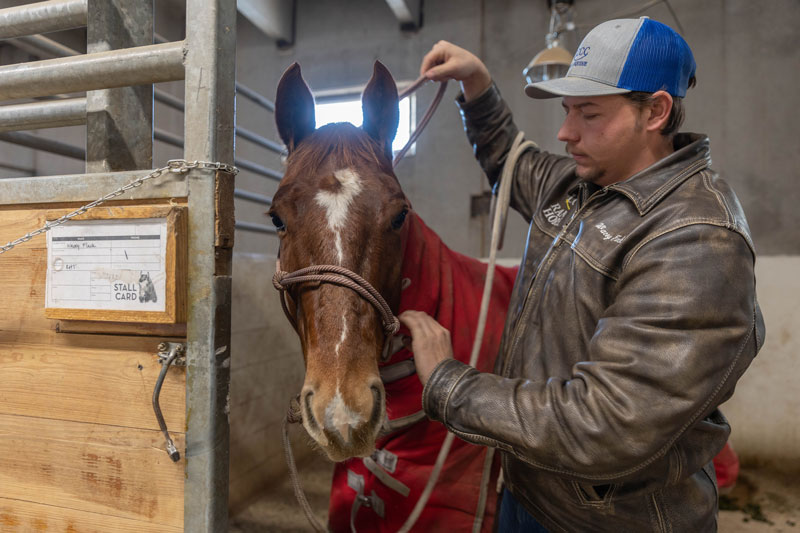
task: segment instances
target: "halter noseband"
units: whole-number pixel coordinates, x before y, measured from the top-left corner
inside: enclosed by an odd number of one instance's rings
[[[343,267],[334,265],[314,265],[291,272],[281,270],[280,259],[276,259],[276,270],[273,280],[274,287],[280,292],[282,309],[295,329],[298,329],[295,319],[287,308],[284,294],[291,285],[304,282],[312,282],[329,283],[345,287],[354,291],[371,304],[378,312],[381,318],[385,339],[381,360],[388,359],[387,347],[391,344],[390,340],[398,331],[400,327],[399,319],[392,313],[391,309],[385,300],[371,284],[359,275]]]

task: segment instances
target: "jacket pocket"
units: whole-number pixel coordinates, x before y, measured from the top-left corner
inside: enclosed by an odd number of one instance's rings
[[[573,481],[568,481],[572,488],[577,498],[579,503],[583,506],[599,509],[607,509],[611,507],[614,495],[619,484],[601,484],[595,485]]]
[[[706,464],[702,469],[702,470],[709,482],[713,487],[715,499],[719,499],[718,487],[715,469],[714,471],[713,461]]]

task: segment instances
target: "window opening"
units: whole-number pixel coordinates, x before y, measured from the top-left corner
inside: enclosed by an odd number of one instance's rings
[[[363,118],[361,104],[361,94],[364,87],[352,87],[346,88],[315,92],[315,109],[316,127],[318,128],[326,124],[338,122],[349,122],[358,127],[362,125]],[[393,155],[399,152],[409,139],[416,126],[415,110],[416,106],[416,95],[413,94],[399,102],[399,120],[397,133],[392,144]],[[410,148],[406,155],[415,155],[416,142]],[[410,85],[410,81],[402,84],[398,83],[398,89]]]

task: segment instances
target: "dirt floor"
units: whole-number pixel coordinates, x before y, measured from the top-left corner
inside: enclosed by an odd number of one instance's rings
[[[731,492],[721,498],[719,518],[719,533],[800,533],[800,485],[797,474],[782,473],[763,468],[743,467],[736,486]],[[287,476],[280,484],[231,519],[229,533],[304,533],[313,531],[296,501]],[[327,514],[327,504],[333,465],[321,457],[315,457],[299,466],[301,480],[311,505],[320,519],[324,524]]]

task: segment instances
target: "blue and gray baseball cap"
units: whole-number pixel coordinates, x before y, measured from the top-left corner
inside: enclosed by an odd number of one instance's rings
[[[604,22],[592,29],[581,43],[565,77],[528,84],[525,88],[526,94],[533,98],[550,98],[562,96],[592,96],[622,94],[634,91],[653,92],[664,90],[676,98],[685,96],[689,80],[695,73],[696,65],[690,47],[679,34],[666,25],[645,17],[637,19],[621,19]]]

